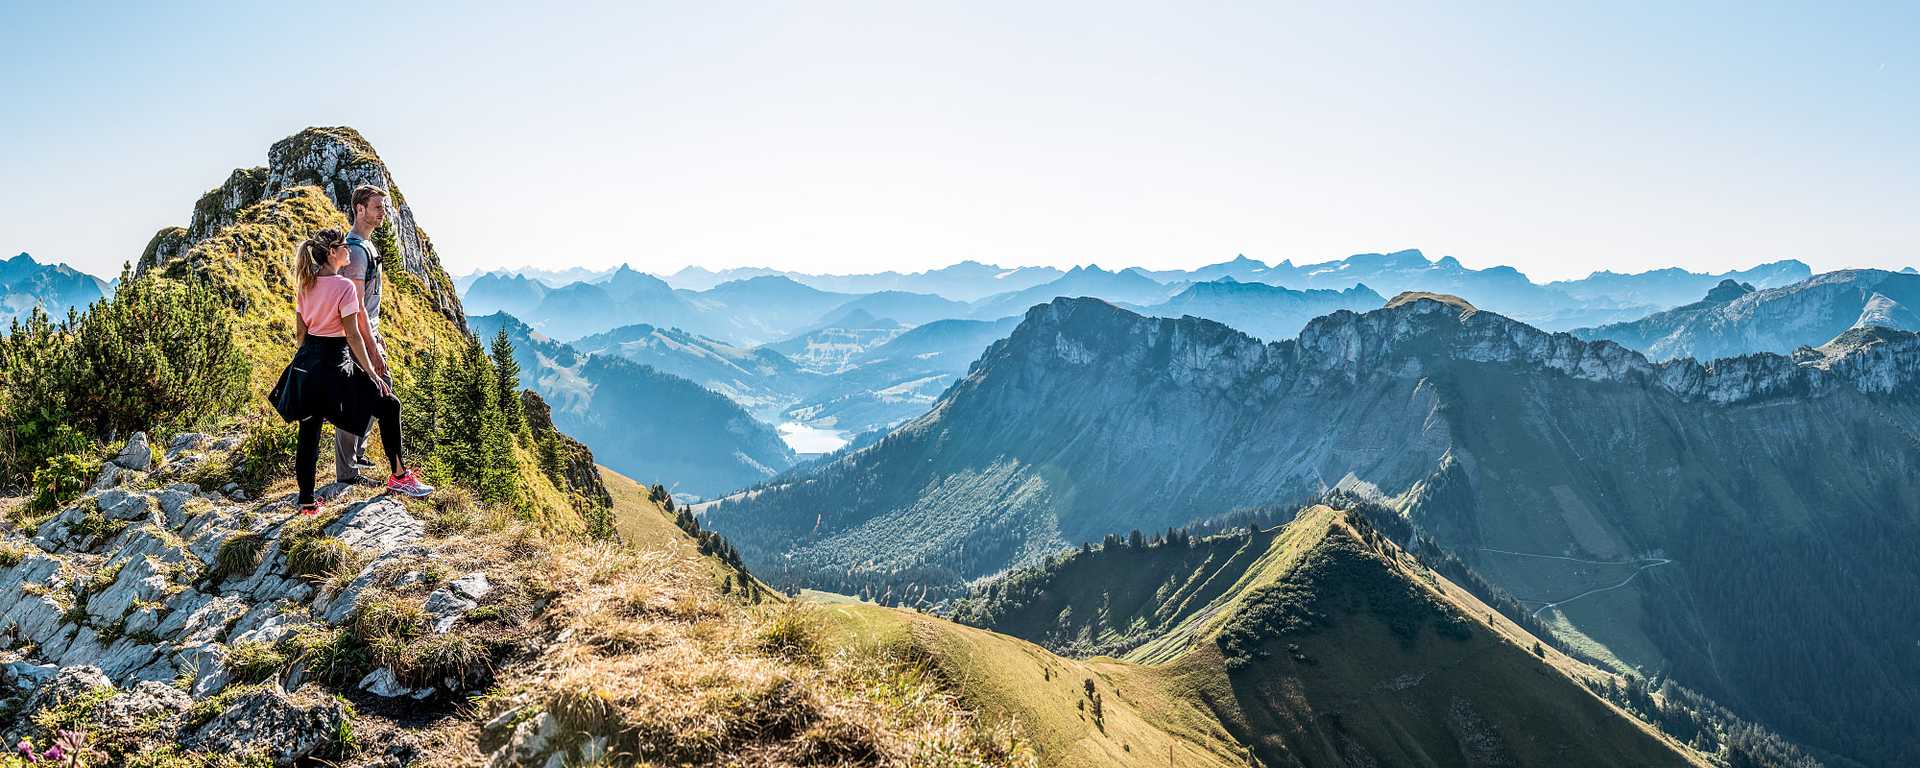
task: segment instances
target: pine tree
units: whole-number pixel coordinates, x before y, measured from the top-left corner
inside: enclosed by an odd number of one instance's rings
[[[439,372],[438,395],[444,417],[441,429],[442,442],[434,449],[434,456],[454,478],[470,487],[484,500],[491,502],[517,502],[520,494],[513,451],[513,440],[498,400],[499,380],[491,360],[477,340],[470,337],[458,358],[448,360]]]
[[[497,399],[507,429],[516,435],[524,429],[525,421],[519,394],[520,386],[520,370],[514,358],[514,348],[505,328],[501,327],[492,343],[491,355],[497,381]]]

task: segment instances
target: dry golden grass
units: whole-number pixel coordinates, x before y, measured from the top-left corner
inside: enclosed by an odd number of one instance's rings
[[[568,748],[596,740],[604,750],[570,754],[568,765],[873,766],[1035,766],[1031,750],[1006,727],[985,724],[972,715],[920,658],[902,650],[843,642],[815,606],[773,598],[758,604],[720,590],[731,569],[704,555],[629,480],[608,474],[625,543],[596,542],[542,533],[480,513],[462,502],[410,505],[427,522],[435,561],[449,576],[484,569],[506,596],[488,599],[490,618],[456,631],[514,637],[525,653],[498,662],[490,691],[419,735],[424,765],[476,765],[505,733],[484,733],[483,725],[506,713],[515,722],[545,714],[554,718]]]
[[[536,624],[548,643],[530,658],[503,667],[495,690],[432,735],[426,758],[433,764],[481,763],[479,725],[510,711],[550,714],[575,743],[602,736],[607,748],[600,761],[620,765],[832,766],[1031,766],[1035,759],[1008,729],[982,726],[917,660],[885,651],[836,645],[812,606],[780,602],[754,606],[720,593],[712,572],[698,555],[680,547],[643,548],[568,539],[536,539],[521,562],[536,563],[549,579],[552,601]]]

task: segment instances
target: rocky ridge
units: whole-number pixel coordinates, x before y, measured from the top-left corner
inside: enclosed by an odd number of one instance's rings
[[[150,241],[136,267],[142,273],[182,257],[190,249],[243,220],[243,212],[261,202],[283,197],[299,187],[317,186],[340,213],[350,215],[351,191],[360,184],[371,184],[389,190],[386,202],[393,241],[380,243],[384,250],[397,250],[397,263],[424,285],[432,308],[458,325],[464,321],[460,301],[427,235],[419,228],[413,212],[393,178],[370,144],[351,127],[310,128],[275,143],[268,152],[268,165],[234,170],[225,182],[204,194],[195,204],[189,226],[162,228]],[[395,254],[383,253],[383,259],[393,260]]]
[[[1854,357],[1852,347],[1824,347],[1820,356],[1759,354],[1702,362],[1686,359],[1656,363],[1621,345],[1606,341],[1585,341],[1570,334],[1546,332],[1446,296],[1401,293],[1381,310],[1363,313],[1342,310],[1310,322],[1297,339],[1265,344],[1209,321],[1192,318],[1161,320],[1135,317],[1122,337],[1144,350],[1165,344],[1170,378],[1183,384],[1196,378],[1212,380],[1222,387],[1258,380],[1263,388],[1348,382],[1381,373],[1401,374],[1417,369],[1426,353],[1469,362],[1534,366],[1579,379],[1653,387],[1685,400],[1732,404],[1785,395],[1819,395],[1842,387],[1876,395],[1902,391],[1920,380],[1920,335],[1897,330],[1883,335],[1874,355]],[[1095,300],[1061,299],[1032,309],[1021,329],[991,350],[979,365],[993,365],[996,357],[1021,348],[1072,364],[1091,360],[1089,345],[1115,345],[1108,318],[1093,322],[1073,322],[1075,313],[1119,314],[1125,311]]]
[[[420,699],[472,693],[480,680],[455,676],[432,680],[376,662],[364,676],[320,684],[341,672],[341,659],[289,650],[352,631],[375,611],[396,622],[419,615],[427,638],[458,635],[461,623],[499,591],[484,570],[449,579],[424,543],[426,525],[395,497],[372,497],[340,484],[321,489],[337,501],[318,517],[300,517],[285,495],[254,503],[232,485],[229,492],[209,491],[181,479],[238,447],[239,437],[177,434],[157,460],[141,434],[102,468],[94,485],[78,500],[31,527],[0,533],[0,637],[9,651],[0,652],[0,711],[8,714],[7,744],[34,735],[47,723],[86,722],[98,733],[118,733],[120,749],[171,749],[259,758],[278,766],[341,753],[355,714],[341,692],[363,699]],[[407,757],[413,749],[401,736],[375,757]],[[427,593],[409,603],[403,593]]]

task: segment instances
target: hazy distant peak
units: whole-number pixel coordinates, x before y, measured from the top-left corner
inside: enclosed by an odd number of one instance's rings
[[[1920,328],[1920,316],[1916,316],[1914,311],[1882,293],[1873,292],[1863,306],[1862,312],[1852,327],[1856,329],[1878,327],[1882,328],[1905,329]]]
[[[1724,303],[1756,291],[1756,287],[1749,283],[1742,283],[1728,278],[1722,280],[1706,294],[1704,301],[1715,303]]]

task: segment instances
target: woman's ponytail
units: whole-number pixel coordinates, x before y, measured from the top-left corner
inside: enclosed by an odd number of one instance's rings
[[[303,293],[312,286],[317,277],[324,273],[329,265],[329,255],[333,249],[345,243],[345,237],[338,229],[320,229],[297,247],[295,259],[294,271],[298,281],[298,292]]]

